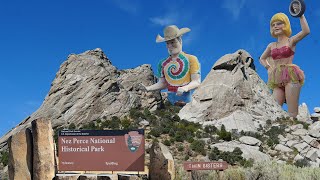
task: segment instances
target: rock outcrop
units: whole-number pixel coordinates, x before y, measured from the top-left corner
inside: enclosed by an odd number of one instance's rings
[[[52,84],[49,92],[40,108],[29,117],[28,117],[12,130],[0,139],[0,151],[6,144],[6,140],[11,136],[22,129],[30,126],[32,121],[38,118],[43,117],[52,120],[52,126],[55,127],[73,123],[77,126],[104,117],[116,116],[121,117],[127,114],[131,108],[143,107],[150,108],[157,106],[161,98],[159,92],[142,92],[140,84],[150,85],[154,83],[154,77],[150,65],[142,65],[133,69],[119,70],[111,64],[111,62],[102,51],[101,49],[95,49],[77,55],[73,54],[69,55],[68,59],[61,65]]]
[[[149,178],[153,180],[170,180],[175,178],[175,172],[174,161],[172,156],[167,147],[161,143],[155,142],[154,142],[150,150],[150,157]]]
[[[198,88],[193,95],[193,100],[185,106],[182,109],[179,114],[180,118],[190,121],[199,123],[203,125],[214,125],[218,127],[224,124],[227,130],[248,131],[254,132],[269,119],[274,120],[278,117],[287,116],[287,115],[272,97],[267,86],[255,71],[253,68],[249,67],[250,63],[243,65],[240,64],[231,70],[230,69],[216,68],[223,63],[233,59],[239,58],[243,61],[247,60],[250,54],[243,50],[240,50],[232,54],[228,54],[222,57],[213,65],[212,69]],[[239,56],[239,51],[243,52],[240,57]]]
[[[297,116],[297,119],[300,121],[309,121],[311,118],[310,111],[309,113],[308,107],[306,103],[302,103],[299,107],[298,109],[299,113]]]
[[[53,179],[55,176],[55,171],[54,148],[53,131],[50,120],[44,118],[40,118],[32,122],[33,148],[33,179],[39,180],[44,179]]]
[[[319,121],[320,119],[320,107],[315,107],[314,110],[315,113],[312,113],[311,115],[311,119],[315,121]]]
[[[32,156],[33,152],[32,145],[32,138],[31,131],[30,129],[26,129],[21,131],[9,138],[8,142],[9,152],[9,162],[8,166],[9,172],[9,179],[19,179],[32,180]]]

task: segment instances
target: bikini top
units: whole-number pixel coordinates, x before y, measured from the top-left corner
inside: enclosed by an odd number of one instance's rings
[[[285,58],[287,58],[293,55],[294,55],[295,52],[288,46],[284,46],[280,48],[275,48],[271,50],[271,55],[274,61],[275,60]]]

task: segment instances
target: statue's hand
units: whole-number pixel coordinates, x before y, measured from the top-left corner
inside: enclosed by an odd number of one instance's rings
[[[181,96],[183,93],[188,91],[189,90],[185,87],[180,87],[177,89],[177,93],[175,93],[179,96]]]

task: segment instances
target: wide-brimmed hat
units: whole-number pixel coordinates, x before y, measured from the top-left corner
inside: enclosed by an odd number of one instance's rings
[[[169,25],[171,26],[167,26],[164,30],[164,37],[162,37],[158,34],[156,38],[156,41],[157,43],[162,42],[168,41],[176,38],[190,31],[192,31],[188,28],[183,28],[179,29],[176,25]]]

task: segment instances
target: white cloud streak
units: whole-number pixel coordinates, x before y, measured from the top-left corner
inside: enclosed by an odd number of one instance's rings
[[[112,1],[117,7],[126,12],[130,14],[138,14],[141,8],[141,7],[140,3],[136,0],[135,1],[133,0],[112,0]]]
[[[234,20],[238,20],[238,19],[240,15],[241,11],[243,8],[246,2],[246,0],[225,0],[227,1],[223,1],[222,8],[226,9],[229,13],[231,13],[232,16]]]

